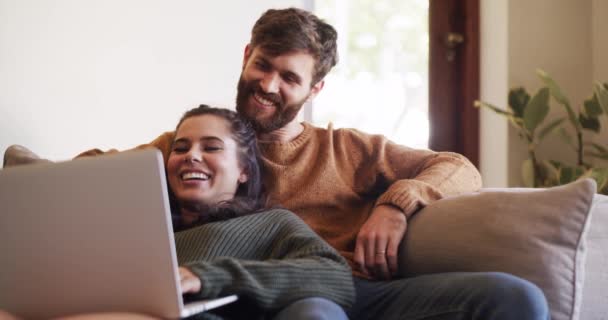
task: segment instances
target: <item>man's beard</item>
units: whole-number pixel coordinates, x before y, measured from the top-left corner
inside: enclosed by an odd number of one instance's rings
[[[257,133],[268,133],[274,131],[283,127],[292,121],[296,116],[308,98],[309,94],[302,100],[292,104],[286,105],[282,98],[279,94],[271,93],[265,93],[259,86],[259,81],[245,81],[241,75],[237,88],[236,109],[239,114],[251,122],[254,128]],[[267,100],[273,101],[276,110],[270,119],[260,119],[256,118],[258,111],[248,107],[248,99],[256,93]]]

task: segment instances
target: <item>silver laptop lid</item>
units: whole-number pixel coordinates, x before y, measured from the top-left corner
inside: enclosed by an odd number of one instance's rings
[[[0,170],[0,307],[26,319],[40,319],[63,315],[89,312],[132,311],[168,318],[179,318],[182,300],[179,288],[174,243],[162,156],[158,150],[151,149],[59,163],[24,166]]]

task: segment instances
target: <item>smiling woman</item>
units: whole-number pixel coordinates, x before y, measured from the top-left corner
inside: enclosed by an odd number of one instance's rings
[[[233,111],[202,105],[185,113],[177,125],[167,163],[166,172],[169,187],[176,253],[179,265],[180,287],[185,300],[195,301],[235,294],[240,298],[234,303],[205,313],[203,318],[211,314],[232,319],[309,319],[316,316],[326,319],[348,319],[343,308],[350,308],[354,301],[354,290],[350,267],[342,256],[308,227],[303,221],[290,211],[278,208],[267,208],[262,179],[256,136],[250,123]],[[96,314],[68,318],[72,320],[101,319],[143,319],[142,316],[130,314]]]
[[[256,136],[252,126],[233,111],[202,105],[185,113],[177,125],[167,164],[167,174],[176,229],[175,239],[183,293],[189,298],[206,298],[228,294],[239,294],[241,306],[218,311],[240,316],[252,312],[272,317],[296,319],[312,312],[319,312],[333,319],[346,319],[343,308],[352,304],[353,294],[352,280],[346,261],[292,213],[281,209],[266,209]]]

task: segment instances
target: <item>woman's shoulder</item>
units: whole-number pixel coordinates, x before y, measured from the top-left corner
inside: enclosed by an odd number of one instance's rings
[[[271,208],[260,212],[254,213],[241,218],[246,218],[258,220],[265,220],[263,221],[269,220],[275,222],[275,223],[280,222],[290,223],[297,222],[299,223],[302,220],[293,212],[283,208]]]

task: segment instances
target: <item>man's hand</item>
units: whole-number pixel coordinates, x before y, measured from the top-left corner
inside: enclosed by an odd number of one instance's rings
[[[18,145],[10,145],[5,151],[3,161],[3,167],[15,166],[20,165],[35,163],[46,162],[50,162],[49,160],[40,158],[39,156],[30,150],[22,146]]]
[[[200,292],[201,288],[201,282],[199,278],[193,273],[188,269],[184,267],[180,267],[178,268],[180,279],[181,294],[192,293],[196,294]]]
[[[397,253],[399,245],[406,231],[407,223],[405,215],[399,208],[389,205],[380,205],[374,208],[369,218],[363,225],[358,233],[354,255],[354,261],[359,266],[360,271],[375,278],[380,279],[387,280],[397,273],[398,265]]]

